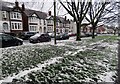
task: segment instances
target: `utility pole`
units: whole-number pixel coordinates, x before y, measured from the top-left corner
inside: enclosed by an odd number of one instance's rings
[[[54,0],[54,44],[58,44],[56,42],[56,0]]]

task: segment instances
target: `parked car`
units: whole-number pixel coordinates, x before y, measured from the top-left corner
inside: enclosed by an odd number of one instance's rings
[[[76,34],[71,32],[67,34],[71,37],[74,36],[76,36]]]
[[[38,32],[22,32],[19,37],[23,39],[23,40],[27,40],[32,36],[36,34]]]
[[[86,37],[88,37],[92,36],[92,33],[91,32],[87,32],[86,34],[85,32]]]
[[[52,33],[48,33],[51,38],[54,38],[54,32]],[[60,33],[56,33],[56,36],[60,35],[58,34]]]
[[[92,36],[92,34],[93,33],[89,32],[85,34],[87,37]],[[97,36],[97,33],[94,33],[95,36]]]
[[[30,37],[29,40],[30,43],[36,43],[43,42],[47,42],[51,41],[51,36],[50,38],[49,34],[45,33],[39,34],[41,33],[39,33],[35,34],[35,35]]]
[[[67,34],[59,34],[57,35],[56,36],[56,40],[64,40],[69,39],[69,35]]]
[[[85,33],[82,32],[80,36],[81,37],[86,37]]]
[[[2,33],[0,33],[0,46],[1,48],[6,47],[15,46],[22,45],[23,44],[23,40],[19,38],[6,34]]]
[[[3,33],[8,34],[12,36],[16,36],[16,34],[12,32],[5,32]]]

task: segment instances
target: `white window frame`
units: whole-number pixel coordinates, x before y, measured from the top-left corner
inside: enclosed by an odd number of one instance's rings
[[[37,25],[29,25],[29,31],[34,32],[38,31],[37,30]]]
[[[9,28],[7,27],[9,27],[8,24],[9,23],[4,22],[3,25],[3,30],[9,30]]]
[[[44,25],[46,25],[46,20],[44,20]]]
[[[47,23],[50,24],[52,23],[52,20],[48,20]]]
[[[2,15],[3,18],[7,18],[7,13],[8,12],[4,11],[3,10]]]
[[[32,23],[38,23],[39,21],[40,20],[36,17],[29,17],[29,22]]]
[[[40,25],[42,25],[42,19],[39,20]]]
[[[11,12],[10,15],[11,19],[15,19],[22,20],[22,16],[21,13],[17,12]]]
[[[22,26],[22,22],[11,22],[11,29],[14,30],[22,30],[23,29]]]

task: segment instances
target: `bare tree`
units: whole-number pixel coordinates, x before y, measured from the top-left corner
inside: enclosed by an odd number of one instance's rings
[[[88,16],[86,16],[86,20],[91,23],[92,27],[92,38],[95,38],[95,35],[94,34],[97,27],[98,22],[99,22],[102,15],[104,11],[106,6],[107,6],[108,3],[106,2],[97,1],[95,2],[91,2],[90,5],[88,13]]]
[[[118,12],[117,18],[118,24],[118,36],[120,36],[120,1],[117,2]]]
[[[120,6],[119,2],[115,1],[111,1],[109,5],[109,7],[105,8],[105,10],[102,16],[101,21],[105,22],[104,23],[109,25],[113,27],[110,27],[114,30],[114,34],[118,33],[118,35],[120,35],[119,32],[120,30],[118,22],[119,23],[120,12],[119,14],[120,9],[119,11],[120,7]],[[107,17],[106,18],[106,16],[107,16]]]
[[[74,0],[71,0],[70,2],[67,0],[65,2],[65,3],[60,0],[59,1],[61,4],[66,10],[74,19],[74,20],[76,23],[77,36],[76,39],[77,41],[81,40],[80,35],[81,35],[80,31],[81,33],[81,28],[83,19],[85,18],[86,14],[87,13],[90,6],[90,1],[92,0],[76,0],[78,1]]]
[[[109,6],[106,7],[104,13],[102,15],[100,20],[104,23],[108,25],[112,26],[114,27],[112,27],[114,31],[114,35],[116,33],[118,29],[118,24],[117,26],[118,20],[118,10],[116,9],[118,9],[116,1],[111,1],[109,5]]]

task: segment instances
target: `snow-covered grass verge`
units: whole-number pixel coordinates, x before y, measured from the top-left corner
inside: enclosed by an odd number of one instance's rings
[[[60,47],[49,45],[42,45],[44,46],[40,45],[42,46],[36,45],[37,46],[33,45],[35,46],[26,46],[16,47],[8,48],[1,50],[3,51],[2,56],[2,76],[5,77],[10,76],[8,75],[18,74],[22,69],[22,71],[27,69],[31,69],[32,68],[37,67],[38,62],[39,63],[42,63],[47,60],[51,58],[59,56],[60,57],[65,56],[62,54],[64,54],[66,50],[65,49],[64,47]]]
[[[117,62],[117,41],[118,37],[114,36],[99,36],[95,39],[82,39],[82,41],[77,42],[73,40],[65,41],[60,41],[56,43],[58,43],[56,46],[48,44],[46,45],[40,45],[38,44],[34,45],[30,45],[13,48],[6,48],[1,51],[3,51],[2,60],[2,75],[3,79],[9,78],[10,77],[14,77],[14,79],[20,79],[20,81],[31,82],[37,84],[39,84],[41,82],[67,82],[75,81],[80,82],[88,82],[92,81],[93,82],[98,81],[102,81],[109,82],[114,81],[114,77],[116,77],[115,72],[116,74]],[[47,65],[45,61],[50,59],[53,58],[60,57],[60,59],[56,59],[58,60],[53,62],[55,63],[50,63],[50,61],[49,60]],[[40,64],[39,66],[45,65],[44,67],[40,68],[36,65]],[[21,75],[18,74],[25,73],[23,72],[27,72],[27,74]]]

